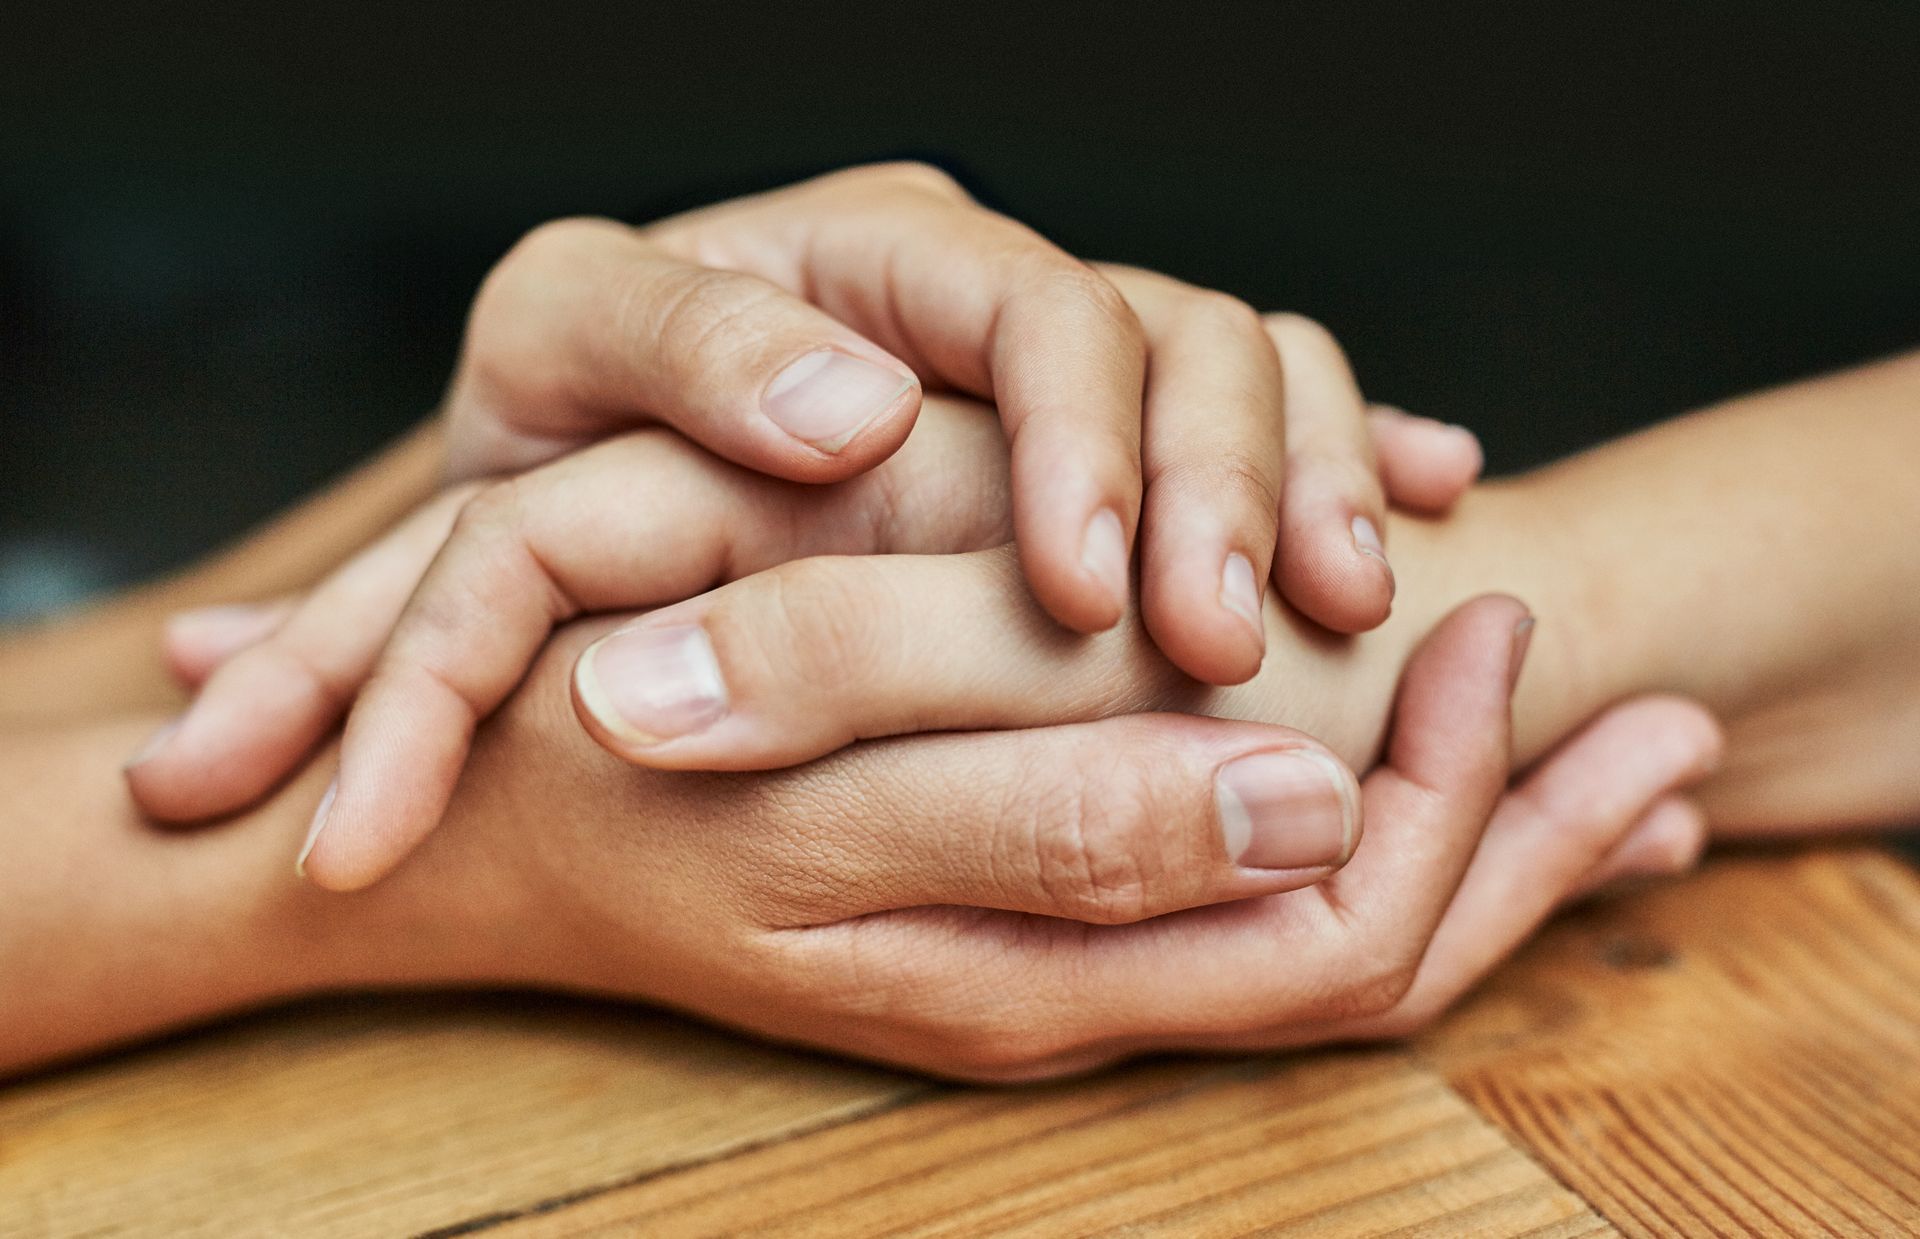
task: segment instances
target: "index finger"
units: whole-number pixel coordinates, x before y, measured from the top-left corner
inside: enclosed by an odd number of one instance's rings
[[[1011,445],[1015,529],[1025,573],[1047,613],[1077,632],[1102,631],[1119,621],[1128,600],[1131,551],[1141,503],[1141,428],[1146,366],[1144,334],[1127,301],[1109,281],[1027,227],[978,206],[943,173],[918,165],[896,165],[835,174],[794,188],[664,221],[646,232],[666,252],[755,275],[805,297],[934,381],[996,401]]]

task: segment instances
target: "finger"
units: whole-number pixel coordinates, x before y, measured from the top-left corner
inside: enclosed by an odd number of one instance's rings
[[[911,737],[736,790],[722,782],[710,796],[722,817],[730,794],[761,804],[766,796],[804,798],[813,810],[804,819],[758,814],[767,827],[715,840],[715,860],[742,869],[750,897],[778,924],[809,925],[919,904],[998,908],[1100,924],[1132,922],[1182,908],[1288,890],[1322,879],[1348,859],[1358,838],[1358,786],[1351,772],[1322,746],[1290,729],[1179,715],[1141,715],[1014,733]],[[739,821],[757,819],[743,806]]]
[[[1703,809],[1684,796],[1670,795],[1656,802],[1597,865],[1568,893],[1567,902],[1576,902],[1608,887],[1638,879],[1669,877],[1687,873],[1697,865],[1708,843],[1708,825]]]
[[[1413,415],[1391,406],[1375,404],[1368,409],[1367,421],[1387,501],[1396,506],[1431,515],[1445,514],[1479,478],[1485,458],[1477,437],[1467,428]]]
[[[468,335],[470,364],[453,394],[452,406],[484,408],[512,433],[506,440],[463,437],[455,475],[520,469],[618,429],[659,420],[728,459],[783,478],[812,482],[836,481],[867,469],[893,452],[908,435],[919,406],[919,384],[909,366],[819,309],[756,275],[716,269],[669,255],[634,230],[608,220],[572,219],[549,224],[531,234],[496,268],[477,298]]]
[[[187,712],[125,768],[131,794],[146,814],[163,821],[188,822],[233,812],[259,799],[288,775],[336,723],[372,664],[415,583],[447,533],[466,491],[455,491],[417,511],[383,539],[355,556],[301,600],[274,630],[213,668]]]
[[[1148,631],[1172,661],[1197,679],[1216,684],[1242,683],[1258,671],[1265,647],[1263,597],[1272,567],[1286,454],[1283,386],[1278,356],[1255,311],[1238,300],[1146,272],[1111,266],[1101,268],[1139,314],[1150,352],[1143,452],[1147,488],[1142,526],[1142,610]]]
[[[1490,595],[1465,603],[1434,628],[1409,660],[1394,711],[1385,762],[1362,781],[1364,841],[1345,868],[1315,888],[1270,900],[1197,910],[1175,931],[1144,937],[1138,948],[1119,950],[1113,974],[1107,978],[1155,1035],[1231,1035],[1324,1017],[1332,1010],[1391,1006],[1411,983],[1426,943],[1455,895],[1507,779],[1511,749],[1510,695],[1531,627],[1525,607],[1511,598]],[[1204,951],[1212,962],[1206,972],[1184,972],[1179,956]]]
[[[294,610],[297,600],[285,598],[255,603],[226,604],[183,611],[167,618],[162,631],[162,652],[170,674],[185,688],[196,690],[219,665],[241,650],[258,642],[274,632]]]
[[[653,612],[589,646],[575,665],[574,696],[583,723],[601,744],[629,761],[661,768],[735,770],[772,768],[807,761],[860,739],[931,730],[998,729],[1087,720],[1115,713],[1194,705],[1202,690],[1153,653],[1135,624],[1087,639],[1060,632],[1019,587],[1017,559],[1006,547],[972,554],[803,559],[732,583],[701,597]]]
[[[1408,993],[1390,1016],[1395,1027],[1414,1026],[1447,1006],[1538,928],[1554,909],[1576,893],[1651,809],[1672,793],[1702,779],[1717,762],[1723,743],[1718,725],[1702,707],[1680,699],[1655,696],[1614,707],[1547,758],[1499,806],[1467,874],[1437,928]]]
[[[463,507],[452,531],[425,571],[362,685],[347,722],[335,792],[312,829],[296,867],[327,890],[356,890],[384,876],[438,823],[460,775],[475,727],[510,694],[556,624],[588,610],[645,606],[699,591],[719,579],[736,546],[804,529],[819,536],[824,524],[798,521],[799,497],[675,439],[643,434],[618,438],[482,492]]]
[[[1391,1006],[1413,980],[1412,964],[1463,874],[1506,777],[1511,731],[1507,705],[1525,609],[1511,599],[1491,597],[1465,604],[1437,627],[1410,662],[1393,722],[1390,761],[1363,783],[1364,838],[1346,867],[1310,890],[1207,906],[1142,922],[1087,930],[1064,922],[977,915],[960,927],[932,909],[869,917],[834,928],[861,934],[869,958],[882,958],[928,992],[937,992],[937,977],[914,975],[923,960],[989,989],[1007,1009],[1020,1012],[1019,1027],[994,1030],[1012,1058],[1029,1061],[1064,1060],[1115,1045],[1209,1044],[1256,1037],[1272,1041],[1289,1025],[1324,1022],[1332,1012]]]
[[[1284,597],[1309,618],[1335,631],[1352,633],[1374,628],[1387,617],[1395,585],[1381,539],[1385,524],[1385,506],[1360,392],[1338,342],[1320,325],[1296,314],[1275,314],[1265,318],[1284,370],[1288,434],[1285,490],[1281,508],[1275,581]]]
[[[1128,607],[1130,555],[1141,499],[1140,435],[1146,348],[1137,317],[1111,283],[1025,226],[977,206],[945,174],[920,165],[890,165],[835,174],[779,193],[667,221],[648,234],[670,252],[761,276],[810,299],[939,382],[995,401],[1010,439],[1016,536],[1027,577],[1049,615],[1077,632],[1101,631],[1117,623]]]
[[[854,482],[828,491],[784,484],[716,459],[674,435],[642,434],[618,438],[481,493],[468,505],[406,607],[354,707],[343,739],[337,791],[307,840],[298,867],[326,889],[358,889],[389,871],[439,822],[459,776],[476,726],[512,692],[555,625],[580,613],[645,607],[691,595],[729,578],[800,556],[862,555],[904,545],[963,550],[969,537],[1000,532],[983,510],[1000,499],[986,458],[999,450],[991,422],[949,406],[925,420],[920,446]],[[657,667],[638,690],[683,712],[705,709],[687,670]],[[902,487],[925,506],[900,520],[881,520]]]

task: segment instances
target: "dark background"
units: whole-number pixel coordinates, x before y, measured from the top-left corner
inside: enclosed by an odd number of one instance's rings
[[[530,225],[567,212],[643,217],[856,161],[911,154],[944,163],[986,198],[1086,256],[1124,258],[1323,319],[1346,341],[1371,395],[1476,427],[1502,470],[1538,461],[1710,399],[1896,350],[1920,340],[1920,9],[1904,0],[1728,3],[1171,5],[1142,16],[1114,5],[742,6],[370,4],[357,0],[314,6],[153,4],[134,12],[10,3],[0,17],[0,614],[23,612],[177,564],[279,508],[429,411],[451,366],[465,305],[485,269]]]

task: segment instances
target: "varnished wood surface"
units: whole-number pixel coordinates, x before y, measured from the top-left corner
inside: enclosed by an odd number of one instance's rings
[[[261,1016],[0,1089],[0,1235],[627,1235],[1314,1234],[1319,1235],[1920,1234],[1920,876],[1884,851],[1852,849],[1716,859],[1700,876],[1566,915],[1460,1009],[1412,1045],[1264,1057],[1150,1061],[1071,1083],[1024,1089],[967,1089],[760,1046],[663,1016],[556,999],[485,997],[337,1001]]]

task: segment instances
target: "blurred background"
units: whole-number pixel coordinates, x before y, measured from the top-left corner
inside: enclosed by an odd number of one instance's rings
[[[371,4],[152,4],[114,11],[13,0],[0,15],[0,616],[30,615],[181,564],[291,502],[429,412],[451,367],[466,305],[485,269],[529,226],[564,213],[650,216],[858,161],[911,155],[944,164],[984,197],[1084,256],[1126,259],[1322,319],[1347,343],[1369,395],[1476,428],[1497,470],[1523,467],[1712,399],[1920,344],[1920,5],[1894,0],[1468,5],[1332,3],[1162,6],[1144,19],[1117,5],[844,6]]]

